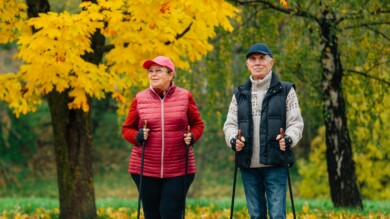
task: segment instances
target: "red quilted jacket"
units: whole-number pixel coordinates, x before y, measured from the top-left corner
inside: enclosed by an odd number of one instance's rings
[[[195,142],[201,137],[204,127],[195,103],[190,92],[186,90],[173,85],[168,91],[164,97],[162,98],[150,88],[138,93],[133,103],[128,116],[122,128],[122,133],[126,140],[134,144],[131,152],[129,166],[129,173],[139,174],[141,165],[142,146],[137,143],[135,139],[139,129],[142,128],[145,120],[147,121],[147,125],[150,130],[148,138],[145,144],[144,165],[144,170],[143,175],[153,177],[164,178],[184,175],[185,171],[185,147],[183,134],[185,133],[188,125],[192,128],[190,130],[194,137]],[[192,174],[196,172],[196,165],[193,148],[190,146],[189,153],[188,174]]]

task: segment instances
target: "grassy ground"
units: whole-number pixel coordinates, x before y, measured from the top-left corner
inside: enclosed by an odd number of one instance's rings
[[[47,218],[57,218],[59,205],[58,200],[58,190],[56,176],[53,174],[42,175],[38,177],[28,177],[16,184],[10,184],[5,188],[0,186],[0,219],[17,218],[15,215],[25,215],[21,218],[44,218],[40,216],[36,217],[39,214],[47,215]],[[97,172],[94,177],[95,183],[96,204],[98,210],[99,218],[134,218],[137,210],[137,191],[134,183],[126,172],[126,168],[124,171],[105,171]],[[198,174],[189,192],[186,215],[188,214],[188,219],[197,218],[208,218],[212,219],[221,218],[229,218],[230,213],[231,193],[232,180],[230,175],[220,177],[208,178],[202,176],[202,174]],[[334,209],[332,202],[328,199],[321,200],[303,199],[298,195],[294,199],[296,212],[299,218],[361,218],[390,219],[390,200],[382,201],[364,200],[364,210],[350,209]],[[236,190],[235,211],[235,219],[244,218],[248,218],[246,206],[240,177],[238,177]],[[287,206],[288,218],[292,218],[292,208],[288,197]],[[206,215],[201,217],[198,215]]]
[[[30,216],[38,211],[49,211],[54,219],[58,213],[58,192],[56,176],[52,175],[42,175],[41,177],[33,178],[27,178],[20,184],[10,185],[6,188],[0,188],[0,219],[2,219],[1,215],[5,212],[24,213]],[[105,172],[96,174],[95,181],[95,190],[97,207],[101,215],[107,215],[99,218],[115,218],[111,214],[116,211],[127,211],[129,215],[137,210],[137,192],[134,184],[127,174],[119,174],[111,172]],[[187,202],[188,214],[196,215],[201,213],[214,215],[206,218],[223,218],[230,213],[231,191],[231,179],[202,179],[202,177],[197,177],[198,182],[204,180],[208,181],[191,187],[189,197]],[[294,197],[295,207],[297,214],[304,215],[310,219],[309,213],[315,218],[333,218],[335,213],[338,218],[359,218],[355,216],[366,218],[390,218],[390,200],[384,201],[380,201],[364,200],[364,210],[350,209],[335,209],[332,203],[329,199],[321,200],[314,200],[304,199],[299,197]],[[247,218],[247,212],[241,183],[238,178],[235,205],[235,212],[240,215],[236,218]],[[290,215],[292,214],[292,209],[289,198],[287,200],[287,210]]]
[[[314,218],[331,218],[331,215],[339,215],[335,218],[345,217],[343,218],[390,218],[390,201],[364,201],[365,210],[349,209],[337,209],[333,208],[332,203],[328,200],[311,200],[298,198],[294,200],[295,202],[295,208],[297,215],[314,215]],[[15,212],[28,215],[33,215],[39,212],[51,212],[54,219],[57,211],[52,209],[58,209],[59,204],[57,199],[51,198],[45,198],[32,197],[28,198],[0,198],[0,219],[1,217],[1,212]],[[188,199],[187,203],[187,207],[189,214],[198,214],[206,209],[214,215],[223,214],[229,214],[231,199],[224,198],[226,199]],[[122,200],[120,199],[98,199],[96,205],[102,215],[106,213],[106,216],[100,218],[112,218],[107,215],[113,214],[114,211],[121,212],[129,211],[129,214],[136,212],[137,206],[137,199]],[[235,200],[235,212],[246,215],[245,200],[239,198]],[[288,202],[287,211],[290,216],[292,213],[291,206]]]
[[[136,187],[126,169],[121,173],[108,171],[104,172],[96,173],[94,177],[95,189],[95,194],[97,199],[136,199],[138,195]],[[0,187],[0,197],[35,197],[58,198],[58,194],[57,177],[53,174],[51,175],[43,175],[32,177],[27,177],[22,181],[16,184],[10,184],[5,187]],[[188,196],[192,198],[199,198],[203,197],[208,198],[222,198],[231,196],[232,179],[228,176],[226,179],[216,178],[215,179],[202,177],[201,174],[197,174],[196,178],[190,189]],[[244,197],[241,181],[238,178],[236,194],[239,197]]]

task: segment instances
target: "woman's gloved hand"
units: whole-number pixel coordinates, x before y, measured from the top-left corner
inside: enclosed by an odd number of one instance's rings
[[[138,132],[136,137],[136,141],[140,144],[142,144],[146,141],[148,137],[148,132],[151,130],[147,128],[141,128]]]

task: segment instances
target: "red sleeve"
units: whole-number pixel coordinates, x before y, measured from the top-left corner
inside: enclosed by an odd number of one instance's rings
[[[137,102],[136,98],[134,98],[131,104],[130,109],[128,113],[127,117],[122,127],[122,136],[129,142],[133,144],[138,144],[136,140],[136,137],[139,130],[138,131],[138,126],[139,118],[137,110]]]
[[[188,116],[190,128],[190,132],[193,134],[194,138],[194,142],[197,142],[201,137],[203,133],[204,129],[204,124],[202,120],[196,104],[191,92],[189,94],[189,99]]]

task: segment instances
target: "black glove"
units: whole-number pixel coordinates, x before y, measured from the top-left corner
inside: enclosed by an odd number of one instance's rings
[[[137,142],[142,145],[144,142],[145,141],[144,136],[144,131],[142,127],[137,134],[136,139]]]
[[[286,143],[286,149],[290,149],[293,143],[292,138],[290,136],[286,135],[284,135],[285,145]]]
[[[230,140],[231,148],[233,151],[236,151],[236,142],[238,138],[238,136],[236,136]]]
[[[191,137],[190,146],[194,146],[194,136],[191,132]]]
[[[191,137],[190,144],[189,145],[185,144],[188,146],[194,146],[194,137],[192,133],[191,132]]]

